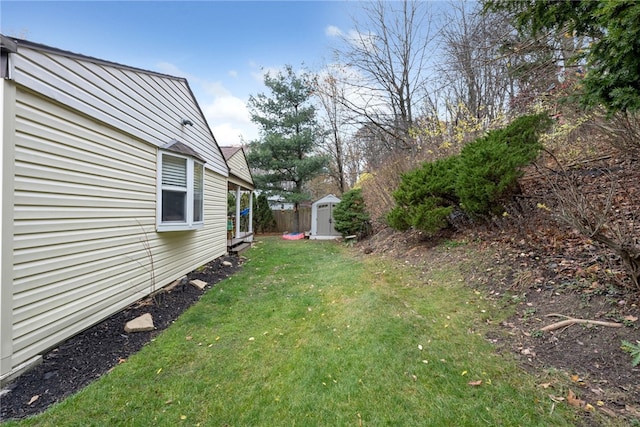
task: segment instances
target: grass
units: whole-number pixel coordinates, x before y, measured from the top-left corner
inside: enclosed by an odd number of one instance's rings
[[[563,407],[554,407],[544,391],[508,357],[499,355],[483,336],[487,318],[502,315],[478,293],[465,286],[456,267],[445,265],[429,274],[429,284],[409,267],[392,265],[374,257],[361,259],[334,242],[306,241],[285,241],[266,237],[247,253],[249,260],[240,272],[216,286],[154,342],[84,390],[38,416],[18,422],[8,422],[6,426],[146,426],[151,425],[232,426],[569,426],[572,413]]]

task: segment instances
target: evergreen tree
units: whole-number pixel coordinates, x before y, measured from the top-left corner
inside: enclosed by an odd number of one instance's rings
[[[525,0],[485,0],[485,10],[503,10],[512,14],[516,28],[525,36],[534,36],[549,31],[581,37],[588,37],[592,42],[584,52],[580,51],[574,61],[586,58],[587,66],[581,95],[583,103],[587,105],[602,105],[611,113],[619,111],[632,113],[640,111],[640,3],[635,0],[582,0],[578,1],[560,0],[547,1]]]
[[[344,193],[340,202],[335,207],[333,214],[335,222],[335,229],[344,236],[351,235],[356,235],[360,238],[365,237],[371,232],[370,217],[366,209],[365,202],[363,197],[361,188],[355,188]]]
[[[247,156],[248,162],[254,170],[254,180],[258,188],[267,194],[281,195],[287,202],[295,203],[294,231],[299,232],[299,203],[310,198],[305,192],[305,184],[318,175],[322,173],[327,163],[326,157],[313,154],[318,144],[320,137],[315,118],[315,109],[311,103],[312,90],[311,79],[308,74],[296,75],[291,66],[286,66],[284,71],[272,76],[269,72],[265,75],[264,84],[271,91],[270,95],[260,94],[249,98],[249,106],[252,121],[261,126],[261,134],[258,140],[251,142]]]
[[[261,233],[267,232],[275,230],[276,222],[272,211],[269,205],[267,197],[262,193],[253,199],[253,227],[256,232]]]

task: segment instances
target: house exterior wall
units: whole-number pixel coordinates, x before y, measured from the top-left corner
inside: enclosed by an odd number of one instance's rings
[[[13,80],[3,80],[1,91],[3,148],[2,165],[11,164],[9,176],[3,167],[2,253],[0,307],[1,379],[50,348],[202,265],[226,253],[227,165],[185,82],[79,59],[20,48],[14,61]],[[204,226],[196,230],[156,233],[157,161],[159,147],[173,139],[185,141],[205,159]],[[195,125],[182,130],[180,118],[189,118]],[[167,106],[179,112],[175,114],[166,112]],[[12,202],[10,211],[5,202]]]
[[[10,141],[14,134],[15,101],[16,87],[3,78],[0,82],[0,136],[3,142],[0,147],[0,192],[2,203],[0,207],[0,374],[12,370],[11,354],[11,341],[12,319],[11,310],[2,309],[2,307],[10,307],[12,299],[12,292],[11,287],[1,285],[5,283],[11,283],[13,274],[13,191],[14,149],[13,144],[4,143],[4,141]]]
[[[13,57],[13,75],[16,83],[61,103],[73,109],[155,145],[161,146],[176,138],[193,148],[207,161],[208,167],[225,176],[229,175],[227,165],[200,110],[195,102],[186,80],[132,69],[97,60],[89,60],[19,44],[18,54]],[[189,119],[194,126],[181,126],[182,119]]]
[[[156,166],[157,148],[27,92],[18,91],[16,123],[14,217],[12,366],[23,362],[203,264],[226,252],[226,178],[209,169],[205,171],[205,227],[193,231],[155,233]],[[151,259],[153,257],[154,283],[151,276]]]
[[[247,183],[253,183],[253,180],[245,158],[243,154],[242,150],[238,150],[238,152],[232,156],[227,160],[229,167],[233,174],[240,178]]]

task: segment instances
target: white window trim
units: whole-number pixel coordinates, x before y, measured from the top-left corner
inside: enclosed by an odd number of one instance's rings
[[[195,230],[204,227],[204,179],[205,171],[204,164],[192,157],[169,151],[159,150],[157,158],[157,180],[156,211],[156,230],[160,232]],[[186,203],[186,221],[182,222],[162,222],[163,190],[162,177],[163,155],[179,158],[186,159],[187,174]],[[194,221],[194,167],[195,163],[203,167],[202,181],[203,192],[202,213],[202,221]],[[163,189],[170,189],[170,187],[166,187]]]

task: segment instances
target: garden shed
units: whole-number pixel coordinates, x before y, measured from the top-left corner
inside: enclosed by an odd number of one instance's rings
[[[335,239],[341,236],[341,234],[335,230],[335,223],[333,217],[333,213],[335,206],[340,202],[339,198],[332,194],[330,194],[312,203],[311,213],[311,232],[309,238],[321,240],[324,239]]]
[[[0,188],[2,203],[0,218],[0,381],[6,381],[38,361],[42,353],[206,263],[226,254],[226,227],[228,166],[186,79],[143,70],[23,40],[0,36],[0,130],[2,137]]]

